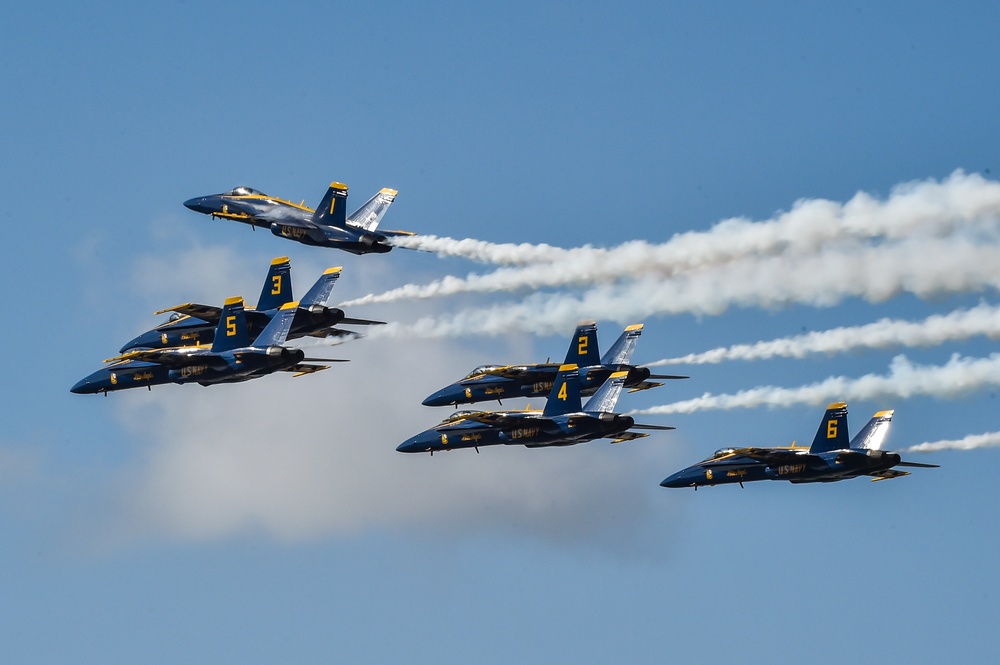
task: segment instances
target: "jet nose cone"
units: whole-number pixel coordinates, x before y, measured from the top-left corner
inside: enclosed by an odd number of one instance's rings
[[[674,488],[681,488],[690,486],[692,484],[690,479],[686,478],[686,473],[683,471],[672,475],[663,480],[660,484],[661,487]]]
[[[209,214],[213,212],[216,208],[213,204],[214,197],[208,196],[210,197],[198,197],[190,199],[184,202],[184,206],[192,210],[200,213]]]
[[[160,335],[156,333],[145,333],[134,338],[121,347],[118,353],[125,353],[133,349],[148,348],[156,348],[154,342],[160,342]]]
[[[407,453],[420,452],[416,448],[416,439],[419,437],[412,437],[399,445],[396,449],[397,452]]]
[[[453,394],[453,392],[450,388],[446,388],[433,393],[422,401],[422,404],[426,406],[446,406],[450,404],[456,404],[457,401]]]
[[[95,392],[91,382],[90,377],[83,378],[71,387],[71,393],[78,394],[86,394]]]

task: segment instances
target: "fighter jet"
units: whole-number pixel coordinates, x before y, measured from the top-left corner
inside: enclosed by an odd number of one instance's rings
[[[582,396],[592,395],[614,372],[627,372],[624,386],[632,392],[664,385],[647,379],[683,379],[689,377],[670,375],[653,375],[648,368],[628,364],[643,328],[643,324],[629,325],[608,352],[602,358],[599,351],[596,322],[584,322],[577,327],[569,346],[564,363],[578,365]],[[537,364],[515,365],[484,365],[476,368],[464,378],[428,396],[422,403],[428,406],[439,406],[463,404],[517,397],[540,397],[549,393],[560,365],[547,362]]]
[[[107,393],[115,390],[162,384],[170,382],[181,384],[195,382],[204,386],[220,383],[241,382],[278,371],[295,372],[295,376],[316,372],[329,366],[313,364],[302,350],[283,346],[299,303],[293,302],[283,305],[254,342],[250,344],[243,299],[235,296],[225,301],[212,346],[208,348],[203,346],[162,349],[146,349],[134,350],[107,361],[108,366],[87,376],[72,387],[71,392],[81,394]]]
[[[811,447],[741,448],[725,448],[716,452],[712,457],[672,475],[659,484],[664,487],[679,488],[732,483],[740,483],[759,480],[787,480],[793,483],[832,482],[867,475],[877,481],[909,475],[908,471],[901,471],[892,467],[938,468],[938,465],[902,461],[899,454],[881,450],[893,416],[893,410],[879,411],[853,439],[849,440],[846,402],[829,404]]]
[[[191,303],[186,303],[158,311],[156,315],[173,312],[168,321],[132,339],[120,349],[120,353],[139,348],[165,348],[212,343],[221,314],[221,307]],[[325,306],[326,302],[342,271],[341,267],[327,269],[300,301],[287,338],[294,339],[306,336],[321,338],[333,336],[358,336],[354,332],[337,328],[339,324],[354,325],[381,325],[385,322],[347,317],[342,309]],[[290,266],[288,257],[278,257],[273,260],[263,286],[257,307],[245,309],[251,343],[284,304],[292,301]]]
[[[346,213],[347,185],[333,181],[316,211],[301,204],[266,195],[259,191],[242,186],[225,193],[193,198],[183,203],[189,209],[216,217],[245,223],[255,227],[269,228],[274,235],[309,245],[336,248],[355,254],[386,253],[393,247],[386,242],[389,238],[414,234],[404,231],[377,230],[378,224],[397,194],[396,190],[384,188],[348,217]]]
[[[636,424],[631,416],[612,412],[628,375],[625,371],[615,372],[597,391],[585,406],[581,406],[581,390],[578,366],[570,364],[560,367],[543,411],[459,411],[435,426],[407,440],[397,447],[398,452],[414,453],[467,448],[501,444],[531,447],[566,446],[602,438],[609,438],[615,443],[645,437],[649,434],[629,431],[633,429],[669,430],[673,427]]]

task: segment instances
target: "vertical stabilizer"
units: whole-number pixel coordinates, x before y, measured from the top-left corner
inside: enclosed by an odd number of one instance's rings
[[[582,411],[578,366],[574,364],[565,364],[560,367],[543,411],[543,416],[549,417]]]
[[[847,416],[847,403],[839,402],[829,404],[810,448],[810,453],[821,453],[836,450],[841,450],[849,448],[849,438]]]
[[[887,410],[876,413],[871,419],[858,433],[850,443],[850,447],[855,449],[876,450],[881,450],[884,441],[890,426],[894,411],[892,410]]]
[[[636,346],[638,338],[642,334],[643,324],[632,324],[626,328],[622,334],[601,360],[601,364],[610,365],[620,365],[630,363],[632,355]]]
[[[342,267],[334,267],[326,270],[300,301],[300,307],[309,307],[313,305],[325,305],[336,282],[340,276]]]
[[[298,300],[284,304],[281,308],[275,315],[253,343],[255,347],[266,347],[276,345],[282,345],[286,340],[294,317],[299,306]]]
[[[623,371],[613,373],[601,386],[588,401],[584,410],[591,413],[608,413],[613,412],[629,372]]]
[[[581,367],[588,367],[600,364],[600,356],[597,337],[597,327],[596,322],[591,321],[580,323],[577,327],[568,349],[564,364],[571,364]]]
[[[248,346],[249,340],[243,297],[233,297],[226,300],[223,307],[211,350],[217,353]]]
[[[264,282],[256,308],[259,311],[278,309],[284,304],[292,300],[292,294],[289,257],[277,257],[272,262],[267,277]]]
[[[342,183],[332,182],[326,194],[313,215],[313,222],[322,225],[344,228],[346,224],[346,202],[348,194],[348,187]]]
[[[350,216],[345,222],[352,226],[370,232],[375,232],[381,220],[398,193],[395,189],[383,188]]]

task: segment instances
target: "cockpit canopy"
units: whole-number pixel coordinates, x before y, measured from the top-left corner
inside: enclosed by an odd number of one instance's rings
[[[477,410],[458,410],[443,420],[440,424],[445,424],[454,422],[465,419],[467,416],[481,412]]]
[[[228,196],[252,196],[250,195],[267,196],[262,192],[258,191],[248,187],[243,186],[239,186],[230,191],[225,194]]]
[[[484,365],[478,367],[468,374],[465,378],[470,378],[478,375],[485,374],[503,367],[499,365]]]
[[[736,449],[729,447],[731,448],[726,448],[720,449],[715,452],[710,459],[717,459],[728,456],[734,453]]]

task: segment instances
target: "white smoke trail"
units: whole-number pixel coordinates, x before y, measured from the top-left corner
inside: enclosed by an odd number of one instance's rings
[[[934,315],[918,322],[914,322],[884,318],[873,323],[859,326],[845,327],[748,344],[739,344],[657,361],[644,364],[650,367],[683,364],[712,364],[734,360],[752,361],[779,357],[800,359],[812,354],[827,353],[842,353],[859,349],[882,349],[900,346],[909,347],[938,345],[947,341],[962,340],[975,336],[985,336],[992,339],[1000,338],[1000,307],[982,304],[967,310],[957,310],[945,315]]]
[[[649,277],[619,284],[599,285],[577,295],[569,293],[535,293],[522,300],[478,308],[468,308],[453,314],[421,319],[411,324],[386,327],[378,333],[439,337],[469,334],[498,335],[513,332],[552,334],[571,329],[580,318],[593,318],[598,311],[602,319],[628,324],[653,315],[689,313],[700,315],[718,315],[732,306],[778,308],[793,304],[832,306],[851,296],[877,303],[906,292],[924,299],[944,294],[1000,288],[1000,237],[988,242],[982,237],[960,232],[945,238],[918,236],[876,246],[846,241],[830,243],[814,255],[748,257],[713,269],[661,279]]]
[[[1000,432],[985,433],[969,435],[961,439],[953,440],[942,440],[934,442],[926,442],[909,447],[903,452],[934,452],[946,450],[970,450],[987,447],[993,447],[1000,446]]]
[[[484,274],[471,274],[464,278],[452,276],[423,285],[410,284],[400,288],[342,303],[346,306],[403,299],[439,297],[466,292],[487,292],[601,284],[656,275],[662,278],[690,271],[708,269],[752,256],[812,254],[834,241],[898,240],[918,234],[932,237],[949,235],[962,228],[979,227],[995,235],[1000,217],[1000,183],[957,171],[942,182],[926,181],[898,185],[884,202],[862,192],[844,204],[823,200],[800,200],[790,210],[762,223],[740,218],[725,220],[706,232],[691,232],[675,235],[667,243],[653,244],[643,241],[631,241],[610,249],[589,247],[562,249],[544,245],[493,244],[482,241],[416,236],[393,241],[403,246],[515,267]]]
[[[737,408],[775,407],[801,404],[818,405],[834,400],[848,401],[893,398],[904,399],[920,395],[942,398],[952,398],[986,386],[1000,386],[1000,353],[981,359],[961,357],[956,354],[943,366],[927,366],[914,364],[903,356],[894,357],[887,375],[868,374],[859,378],[831,377],[817,383],[794,388],[763,386],[741,391],[735,394],[705,394],[701,397],[635,411],[637,415],[691,413],[706,410],[725,410]]]
[[[499,265],[526,265],[539,262],[551,262],[565,255],[566,249],[544,244],[519,243],[494,243],[472,239],[456,239],[431,235],[415,235],[388,238],[389,244],[399,247],[435,253],[444,257],[460,257],[483,263]]]

